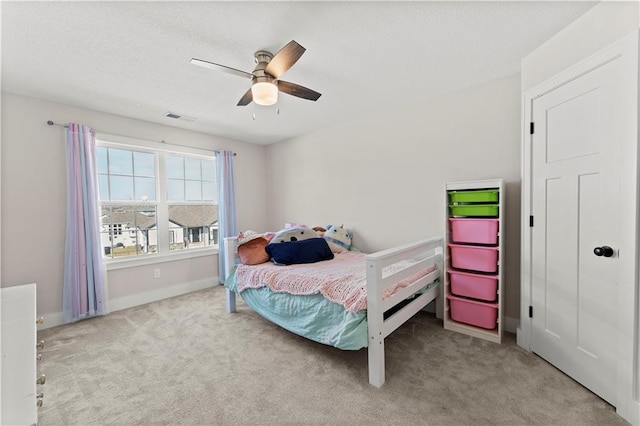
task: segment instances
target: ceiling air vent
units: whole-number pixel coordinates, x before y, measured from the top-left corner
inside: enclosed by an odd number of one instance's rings
[[[194,117],[186,116],[178,114],[171,112],[167,112],[165,115],[165,117],[185,121],[189,121],[191,122],[196,120],[196,118]]]

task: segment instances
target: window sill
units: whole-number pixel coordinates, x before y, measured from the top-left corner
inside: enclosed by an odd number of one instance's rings
[[[206,249],[201,249],[185,250],[177,253],[148,255],[144,256],[138,256],[134,258],[113,260],[106,260],[104,263],[107,271],[123,269],[153,264],[162,263],[207,256],[217,255],[219,252],[218,248],[208,248]]]

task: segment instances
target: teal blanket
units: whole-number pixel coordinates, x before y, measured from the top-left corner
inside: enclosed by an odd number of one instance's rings
[[[268,320],[292,332],[320,343],[326,344],[345,350],[357,350],[367,346],[367,320],[366,309],[355,313],[347,311],[343,306],[328,300],[320,294],[306,295],[295,295],[273,292],[268,287],[256,288],[250,288],[243,291],[239,294],[251,308]],[[235,266],[225,282],[225,287],[237,293]]]

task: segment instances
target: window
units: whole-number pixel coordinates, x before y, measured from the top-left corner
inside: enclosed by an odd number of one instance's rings
[[[184,156],[166,155],[166,196],[169,214],[170,250],[178,250],[186,248],[207,247],[216,242],[209,237],[210,230],[214,225],[217,229],[217,206],[212,204],[217,198],[215,176],[215,163],[210,160]],[[201,233],[205,234],[208,238],[201,238]]]
[[[212,154],[196,149],[167,146],[145,142],[126,144],[98,138],[97,157],[101,230],[100,234],[104,257],[108,259],[128,258],[196,249],[210,248],[217,245],[217,194],[215,160]]]

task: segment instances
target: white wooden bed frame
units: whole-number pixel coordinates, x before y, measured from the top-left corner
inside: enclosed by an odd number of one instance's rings
[[[384,313],[440,277],[443,271],[443,237],[434,237],[371,254],[366,255],[368,349],[369,383],[379,388],[385,383],[385,366],[384,339],[419,311],[432,301],[436,299],[436,316],[442,318],[443,303],[441,295],[442,282],[415,298],[388,318],[384,320]],[[399,290],[389,298],[383,300],[383,295],[386,288],[434,264],[438,265],[437,269],[404,288]],[[237,250],[237,237],[224,238],[225,250],[225,268],[228,274],[238,261]],[[418,260],[414,264],[382,279],[383,268],[406,259]],[[236,293],[226,288],[226,312],[236,312]]]

